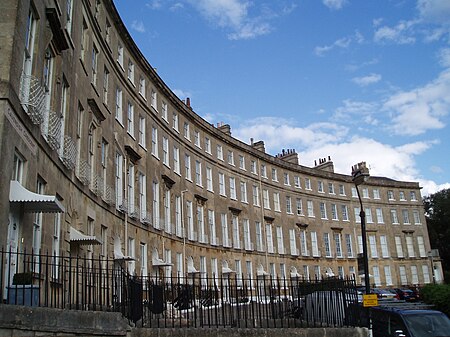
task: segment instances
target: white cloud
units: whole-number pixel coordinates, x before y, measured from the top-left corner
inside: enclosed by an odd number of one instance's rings
[[[430,167],[430,171],[434,173],[443,173],[444,171],[441,167],[433,165],[433,166]]]
[[[373,73],[366,76],[360,77],[355,77],[351,80],[355,83],[360,86],[367,86],[378,82],[381,80],[382,76],[379,74],[378,74]]]
[[[315,47],[314,52],[317,56],[323,56],[328,52],[335,48],[346,49],[352,44],[350,43],[356,43],[360,44],[364,42],[364,38],[362,34],[358,31],[356,31],[353,35],[336,40],[335,42],[330,45],[323,46],[319,46]]]
[[[422,191],[421,192],[422,196],[427,196],[431,194],[433,194],[441,190],[450,188],[450,183],[437,184],[436,182],[430,180],[422,179],[418,179],[418,181],[421,187],[422,187]]]
[[[450,48],[443,48],[438,52],[438,56],[439,62],[443,67],[450,68]]]
[[[263,11],[266,10],[266,14],[270,13],[267,17],[264,13],[260,16],[250,16],[249,10],[253,3],[249,1],[239,0],[188,0],[191,5],[205,18],[210,22],[217,26],[232,31],[228,34],[228,38],[232,40],[250,39],[270,33],[272,29],[268,21],[274,14],[266,8],[262,8]],[[287,10],[283,8],[282,12],[286,14],[290,13],[293,9]]]
[[[430,129],[440,129],[444,127],[443,117],[447,115],[450,110],[450,75],[450,69],[441,73],[438,78],[425,86],[410,91],[397,93],[388,98],[384,103],[383,110],[388,111],[392,117],[392,123],[391,130],[395,133],[401,135],[418,135],[423,133]]]
[[[271,26],[267,23],[248,22],[248,23],[242,25],[236,32],[228,34],[228,38],[231,40],[235,40],[250,39],[270,33],[272,30]]]
[[[140,21],[134,20],[131,24],[131,28],[136,31],[140,33],[144,33],[145,31],[145,27],[142,21]]]
[[[417,20],[411,20],[409,21],[400,21],[397,25],[393,27],[383,26],[379,28],[375,31],[374,38],[375,42],[380,43],[386,43],[388,42],[402,44],[413,44],[417,41],[414,35],[413,28],[418,22]]]
[[[374,59],[358,64],[350,64],[345,66],[346,70],[353,72],[354,72],[362,68],[373,65],[379,63],[379,60],[375,58]]]
[[[348,134],[348,127],[342,126],[331,123],[318,123],[312,124],[307,127],[296,127],[294,121],[287,120],[274,117],[261,117],[241,124],[242,126],[232,131],[233,135],[237,138],[245,142],[252,138],[256,140],[264,140],[267,144],[266,148],[268,152],[274,153],[278,151],[282,148],[288,147],[295,144],[297,148],[301,147],[320,146],[329,143],[333,143],[341,141]]]
[[[182,90],[183,89],[172,89],[173,93],[180,99],[183,100],[187,98],[188,97],[192,98],[192,96],[190,92]]]
[[[365,160],[369,166],[371,176],[386,177],[401,181],[418,181],[423,188],[422,193],[426,194],[433,193],[450,184],[446,183],[439,185],[422,177],[416,166],[416,157],[430,149],[437,141],[419,141],[396,146],[382,143],[374,139],[356,136],[348,138],[349,128],[329,123],[317,123],[304,127],[297,127],[293,121],[271,117],[267,117],[242,123],[242,127],[233,129],[233,135],[244,142],[249,143],[249,139],[265,141],[266,152],[273,155],[280,152],[284,148],[295,148],[299,154],[300,164],[309,167],[314,167],[314,161],[320,158],[331,156],[336,173],[350,174],[351,166]]]
[[[450,25],[450,1],[446,0],[418,0],[417,5],[421,18],[428,22],[439,24]]]
[[[383,21],[383,18],[376,18],[378,19],[373,19],[373,26],[375,27],[380,26]]]
[[[184,4],[180,2],[177,2],[172,5],[171,5],[169,9],[172,11],[175,11],[180,10],[184,8]]]
[[[375,102],[365,102],[348,100],[344,100],[341,106],[336,109],[333,115],[333,120],[340,123],[345,123],[349,125],[361,125],[361,121],[367,124],[372,125],[378,125],[378,120],[373,116],[379,108],[379,104]]]
[[[232,0],[195,0],[190,3],[205,17],[209,20],[214,21],[221,27],[225,27],[229,26],[237,28],[241,26],[243,22],[246,18],[248,13],[247,11],[250,3],[246,1]]]
[[[419,174],[415,164],[414,156],[418,155],[430,147],[430,144],[415,143],[397,147],[381,143],[373,139],[360,137],[354,137],[348,141],[335,144],[326,144],[325,146],[312,148],[300,152],[300,157],[307,162],[304,164],[312,163],[318,158],[326,156],[331,156],[337,173],[350,174],[352,165],[365,160],[369,166],[371,176],[383,176],[398,180],[413,181],[417,181]]]
[[[347,0],[324,0],[322,1],[324,5],[333,10],[338,10],[342,8],[343,6],[347,4]]]
[[[153,0],[149,2],[146,4],[146,8],[147,7],[153,10],[160,9],[162,6],[162,1],[160,0]]]

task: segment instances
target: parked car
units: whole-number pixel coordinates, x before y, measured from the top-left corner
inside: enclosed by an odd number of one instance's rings
[[[396,307],[375,307],[371,309],[373,337],[441,337],[450,336],[450,320],[446,315],[441,312],[433,310],[422,310],[404,309]]]
[[[404,300],[410,302],[414,302],[418,300],[418,296],[417,295],[413,290],[404,288],[398,288],[394,289],[398,296],[400,300]]]
[[[390,291],[392,290],[386,289],[375,288],[371,291],[375,294],[376,294],[379,299],[386,299],[391,300],[398,299],[398,295],[394,292]]]

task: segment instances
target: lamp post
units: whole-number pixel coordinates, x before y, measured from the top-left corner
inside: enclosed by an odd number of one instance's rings
[[[367,247],[366,224],[366,220],[365,211],[363,210],[363,206],[358,186],[362,184],[366,181],[369,176],[369,171],[364,161],[352,166],[352,180],[355,185],[360,205],[361,230],[362,234],[363,257],[364,271],[365,293],[370,295],[370,282],[369,278],[368,255]]]

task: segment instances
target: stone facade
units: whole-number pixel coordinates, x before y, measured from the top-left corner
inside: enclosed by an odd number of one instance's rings
[[[184,275],[197,272],[219,276],[231,270],[241,275],[306,276],[358,274],[356,257],[361,247],[360,235],[359,203],[351,175],[336,174],[330,157],[321,159],[311,168],[299,164],[298,154],[290,148],[275,156],[266,154],[263,141],[246,144],[234,138],[229,125],[211,125],[193,112],[189,99],[182,101],[170,90],[143,56],[127,31],[112,2],[108,0],[56,1],[3,0],[0,5],[1,54],[0,145],[1,156],[0,171],[3,181],[0,187],[0,236],[9,250],[30,249],[60,253],[99,255],[120,260],[135,259],[127,264],[130,271],[139,275]],[[419,184],[371,176],[360,190],[366,214],[371,282],[379,286],[413,285],[433,282],[429,254],[430,248]],[[11,180],[16,180],[35,195],[27,194],[21,200]],[[441,279],[440,263],[435,261],[436,279]]]

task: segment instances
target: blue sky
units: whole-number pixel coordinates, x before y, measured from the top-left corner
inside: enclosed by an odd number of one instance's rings
[[[264,140],[267,152],[275,156],[284,148],[295,148],[299,154],[301,165],[313,166],[316,159],[331,156],[337,173],[350,174],[352,164],[366,160],[372,175],[385,176],[398,180],[419,181],[425,195],[443,188],[450,188],[450,130],[449,126],[450,96],[450,0],[252,0],[114,0],[121,17],[139,48],[167,85],[182,99],[189,97],[195,112],[211,123],[223,122],[231,125],[232,135],[245,142]]]

